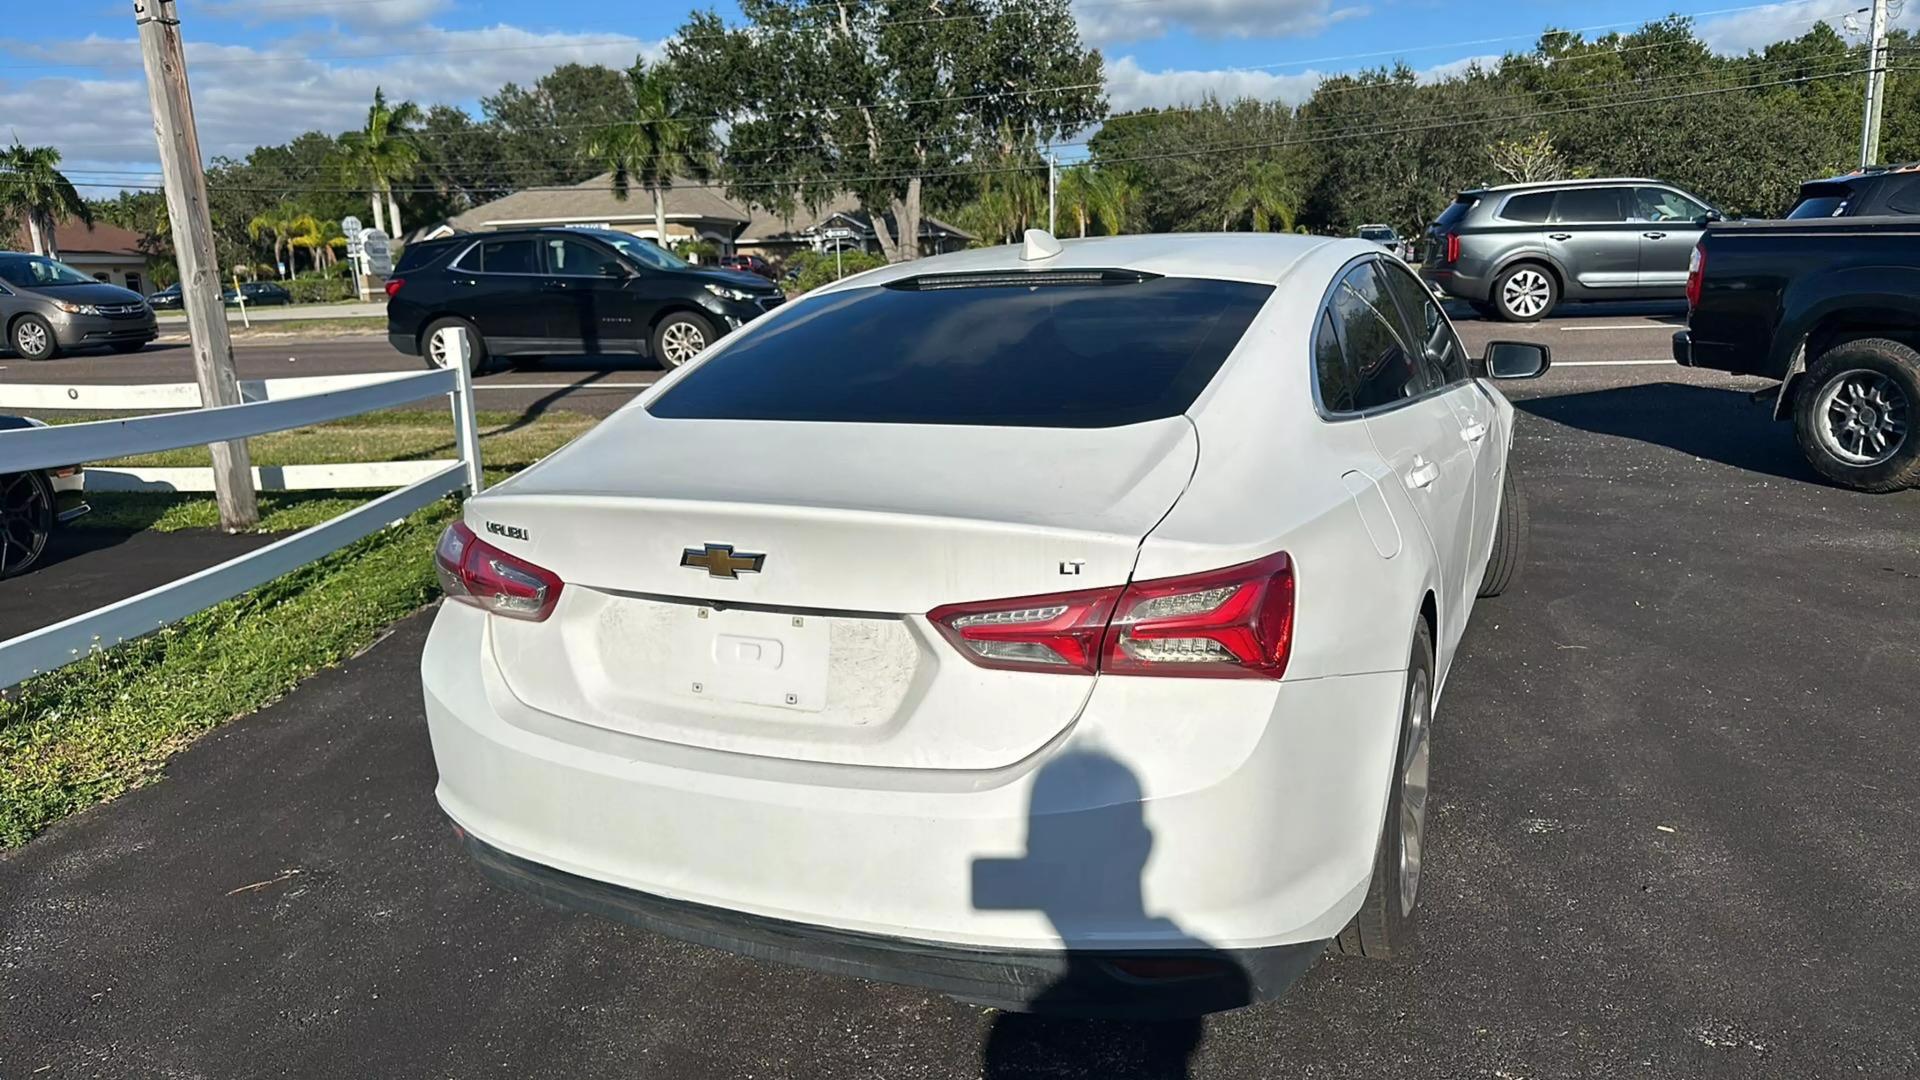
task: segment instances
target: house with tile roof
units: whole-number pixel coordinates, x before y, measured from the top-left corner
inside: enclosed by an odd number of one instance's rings
[[[152,284],[147,265],[147,254],[140,248],[141,237],[132,231],[100,221],[90,226],[74,218],[56,223],[52,244],[59,260],[98,280],[125,287],[143,295],[151,290]],[[30,234],[23,224],[14,236],[0,238],[8,250],[31,251]]]

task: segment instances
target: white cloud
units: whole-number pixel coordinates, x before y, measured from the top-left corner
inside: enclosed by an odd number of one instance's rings
[[[359,126],[377,85],[393,100],[469,105],[509,81],[528,84],[561,63],[576,62],[625,67],[638,55],[656,59],[663,43],[624,35],[540,33],[505,25],[468,31],[421,27],[402,37],[371,37],[330,30],[285,37],[261,48],[190,42],[187,63],[204,155],[242,157],[257,146],[283,143],[309,129],[335,133]],[[74,65],[100,70],[97,76],[33,71],[0,62],[0,117],[23,142],[58,146],[69,166],[153,168],[156,158],[149,103],[134,41],[92,38],[52,44],[0,43],[0,48],[42,64]]]
[[[1175,30],[1185,30],[1201,37],[1246,37],[1273,38],[1311,35],[1336,22],[1367,14],[1365,6],[1334,7],[1334,0],[1160,0],[1149,4],[1138,0],[1079,0],[1074,7],[1083,38],[1092,44],[1109,44],[1159,38]]]
[[[1211,95],[1227,102],[1244,97],[1296,105],[1308,99],[1320,82],[1336,73],[1311,69],[1285,74],[1248,69],[1182,70],[1147,71],[1130,55],[1107,64],[1108,93],[1112,113],[1142,108],[1193,104]],[[1498,62],[1498,56],[1481,56],[1460,59],[1414,71],[1417,82],[1433,83],[1463,72],[1475,62],[1486,66]]]
[[[251,0],[204,0],[192,10],[193,15],[235,20],[251,26],[274,21],[301,21],[324,18],[355,29],[385,29],[413,26],[452,7],[452,0],[357,0],[352,4],[329,8],[323,4],[313,9],[297,3],[255,3]]]
[[[1828,22],[1844,35],[1843,19],[1861,6],[1858,0],[1792,0],[1701,22],[1696,31],[1713,52],[1724,54],[1743,54],[1748,51],[1762,49],[1775,42],[1800,37],[1818,22]],[[1860,16],[1862,32],[1853,35],[1857,39],[1864,37],[1865,17]]]

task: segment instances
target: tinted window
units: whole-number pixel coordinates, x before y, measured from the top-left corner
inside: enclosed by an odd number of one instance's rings
[[[1626,220],[1622,197],[1623,188],[1590,188],[1586,189],[1569,189],[1558,192],[1550,220],[1557,223],[1599,223],[1622,222]]]
[[[1913,214],[1920,213],[1920,175],[1908,179],[1887,197],[1884,208],[1885,212],[1896,214]]]
[[[1503,220],[1530,223],[1543,223],[1547,221],[1554,197],[1553,192],[1537,192],[1510,196],[1498,214]]]
[[[15,255],[0,258],[0,279],[14,285],[28,288],[58,286],[92,283],[93,279],[64,264],[42,256]]]
[[[1438,305],[1426,288],[1411,275],[1398,267],[1389,265],[1379,267],[1379,272],[1398,303],[1402,318],[1401,325],[1408,341],[1421,350],[1423,357],[1439,372],[1429,378],[1438,383],[1463,382],[1468,376],[1464,351]]]
[[[701,363],[648,407],[655,416],[676,418],[1074,427],[1108,427],[1173,416],[1185,411],[1211,379],[1273,290],[1272,286],[1201,279],[1161,278],[1127,284],[940,288],[922,291],[871,286],[802,299],[771,321],[754,324],[737,342]]]
[[[1392,228],[1362,228],[1358,231],[1358,238],[1373,242],[1382,243],[1393,241],[1397,238]]]
[[[1842,216],[1849,200],[1846,194],[1822,194],[1804,198],[1797,204],[1787,216],[1793,219],[1822,218]]]
[[[1332,311],[1323,312],[1314,343],[1316,371],[1322,405],[1330,412],[1349,412],[1354,410],[1352,380],[1334,322]]]
[[[690,265],[652,242],[632,235],[612,230],[596,230],[594,235],[624,255],[645,267],[667,270],[687,269]]]
[[[459,268],[474,272],[532,274],[538,272],[533,241],[524,239],[482,241],[460,259]]]
[[[1634,210],[1631,220],[1659,223],[1674,222],[1690,223],[1706,213],[1706,208],[1689,198],[1671,190],[1662,188],[1639,188],[1634,191]]]
[[[618,258],[602,248],[575,240],[565,239],[550,239],[545,241],[549,274],[572,276],[601,276],[621,269]]]
[[[1353,383],[1353,407],[1362,411],[1420,395],[1435,386],[1428,366],[1407,349],[1393,324],[1398,314],[1373,265],[1366,264],[1349,273],[1334,293],[1331,307],[1339,332]]]
[[[396,276],[443,258],[450,249],[454,249],[455,245],[450,242],[424,242],[409,245],[403,250],[395,268]]]
[[[1463,219],[1478,200],[1473,197],[1463,195],[1459,197],[1439,215],[1434,224],[1443,228],[1454,225]]]

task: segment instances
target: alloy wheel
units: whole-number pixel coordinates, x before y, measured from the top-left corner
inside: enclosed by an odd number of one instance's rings
[[[47,500],[45,489],[31,472],[0,476],[0,577],[4,577],[9,570],[35,558],[43,547],[52,527],[52,506]]]
[[[22,356],[35,357],[42,355],[47,351],[49,341],[47,328],[36,322],[23,320],[16,329],[15,342],[18,351]]]
[[[1813,413],[1820,419],[1815,431],[1824,449],[1849,466],[1872,467],[1890,459],[1903,447],[1908,434],[1910,403],[1898,383],[1880,372],[1856,368],[1831,378],[1822,388]]]
[[[1428,731],[1431,705],[1431,677],[1425,670],[1416,670],[1409,681],[1406,740],[1400,777],[1399,899],[1402,916],[1410,915],[1416,901],[1421,868],[1425,817],[1428,799],[1429,747]]]
[[[1551,283],[1542,272],[1531,269],[1522,269],[1509,276],[1502,288],[1502,303],[1509,312],[1522,318],[1532,318],[1543,314],[1551,296]]]
[[[680,321],[671,324],[663,331],[661,340],[663,353],[670,363],[677,366],[697,356],[707,345],[705,335],[697,325],[687,321]]]

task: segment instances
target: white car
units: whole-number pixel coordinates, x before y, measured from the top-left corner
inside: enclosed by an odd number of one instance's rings
[[[1420,875],[1431,715],[1477,596],[1500,591],[1516,566],[1523,527],[1507,464],[1513,409],[1482,377],[1533,377],[1549,363],[1544,347],[1513,343],[1470,362],[1440,308],[1408,269],[1369,242],[1284,235],[1155,235],[1059,243],[1036,231],[1025,244],[889,265],[818,291],[732,334],[567,448],[469,502],[436,553],[447,594],[421,661],[440,803],[488,877],[558,903],[749,955],[927,988],[1007,1009],[1113,1015],[1196,1015],[1278,995],[1328,947],[1379,956],[1404,950]]]

